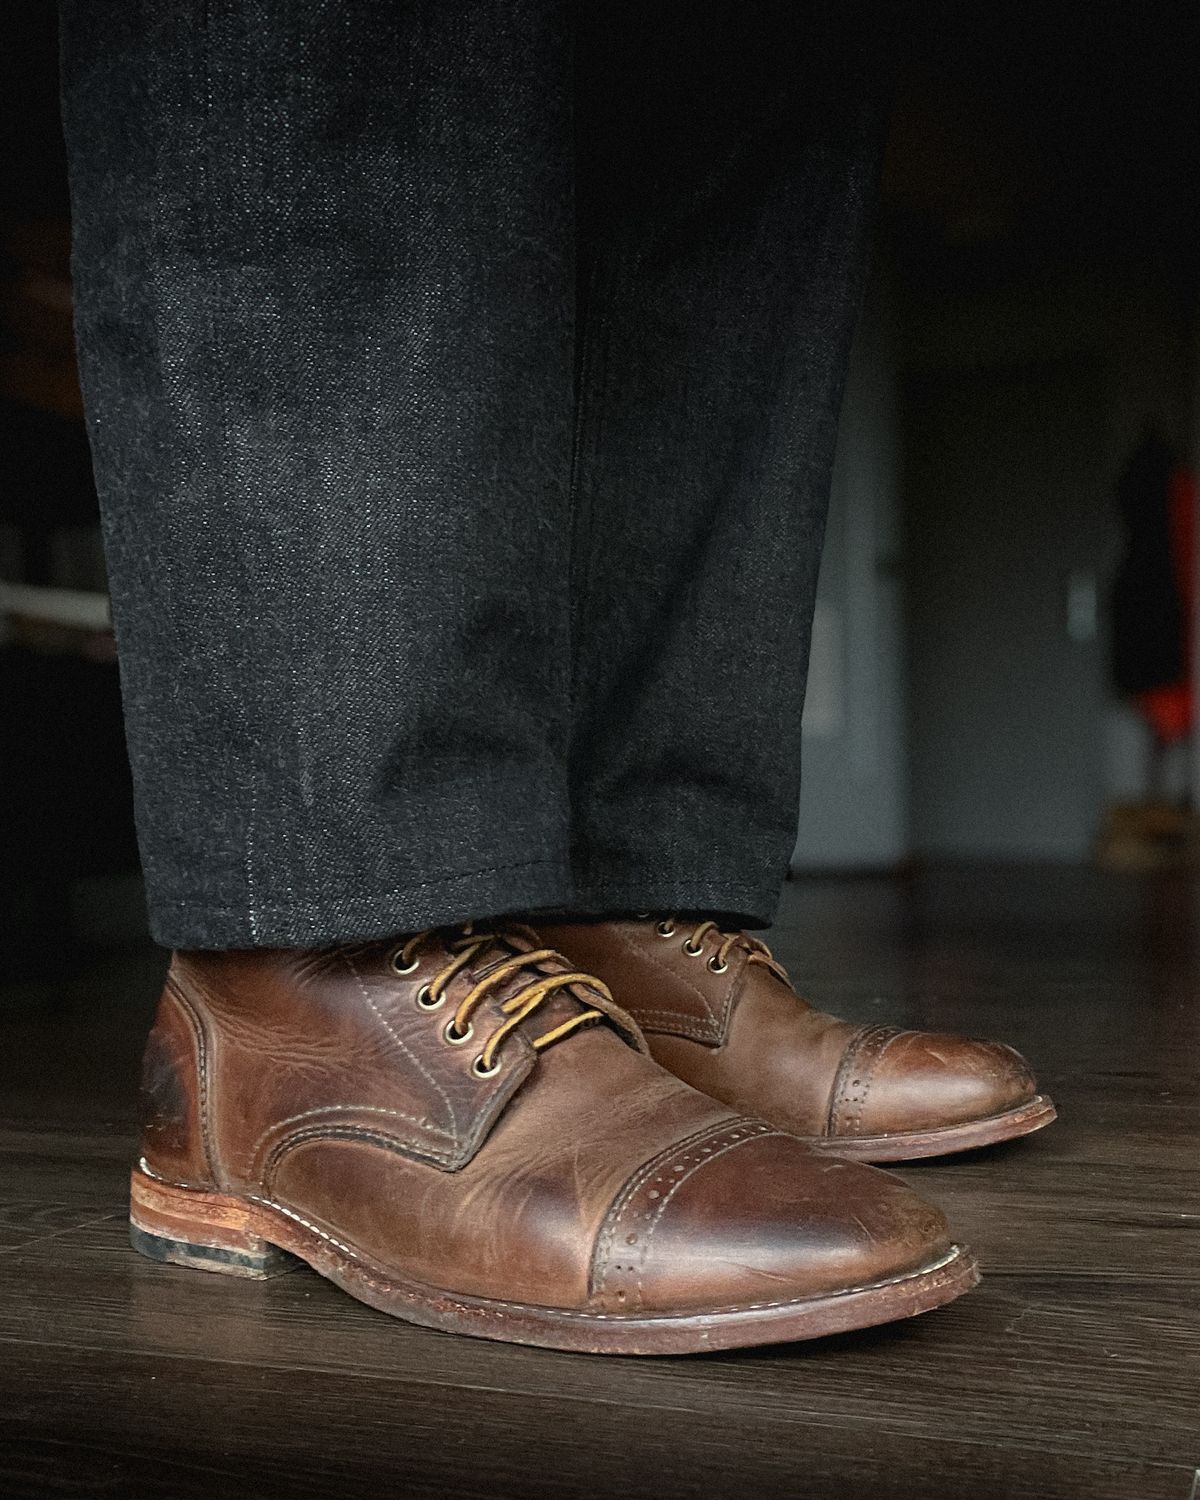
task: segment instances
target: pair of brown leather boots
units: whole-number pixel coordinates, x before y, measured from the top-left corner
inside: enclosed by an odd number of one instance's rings
[[[812,1337],[922,1313],[967,1291],[979,1278],[972,1254],[951,1239],[943,1216],[891,1175],[859,1163],[937,1155],[1032,1132],[1055,1117],[1019,1055],[999,1044],[839,1021],[807,1005],[762,942],[704,921],[645,918],[555,927],[474,926],[325,949],[176,954],[146,1052],[143,1155],[132,1175],[133,1244],[156,1259],[257,1278],[291,1269],[296,1256],[361,1300],[415,1323],[475,1335],[581,1351],[672,1354]]]

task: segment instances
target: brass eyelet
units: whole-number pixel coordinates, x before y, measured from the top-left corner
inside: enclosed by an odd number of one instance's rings
[[[453,1017],[443,1029],[442,1033],[444,1041],[453,1046],[461,1046],[468,1042],[474,1034],[474,1027],[469,1023],[461,1033],[455,1030]]]
[[[446,998],[444,993],[435,998],[432,996],[429,985],[423,983],[416,993],[415,1002],[420,1009],[427,1011],[435,1011],[442,1006]]]
[[[402,958],[403,948],[394,951],[389,958],[389,965],[394,973],[399,976],[411,975],[419,966],[420,958],[414,957],[406,966],[401,966],[398,961]]]
[[[501,1064],[498,1059],[489,1067],[483,1064],[482,1054],[472,1062],[472,1071],[478,1078],[488,1078],[496,1075],[501,1070]]]
[[[695,957],[701,956],[703,949],[701,945],[693,945],[690,939],[684,941],[682,946],[684,951],[688,956]]]
[[[675,934],[676,928],[674,924],[666,921],[661,921],[656,924],[655,929],[658,935],[663,938],[670,938]]]
[[[719,960],[716,955],[709,959],[707,967],[715,974],[720,974],[726,972],[729,966],[727,962]]]

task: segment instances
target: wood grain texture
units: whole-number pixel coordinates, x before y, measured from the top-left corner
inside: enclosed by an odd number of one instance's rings
[[[65,1370],[53,1349],[8,1349],[22,1393],[18,1409],[0,1417],[0,1482],[8,1493],[195,1497],[308,1496],[622,1496],[701,1497],[798,1496],[834,1500],[854,1495],[912,1495],[941,1500],[977,1495],[1043,1500],[1085,1495],[1095,1500],[1187,1500],[1192,1477],[1183,1467],[981,1445],[947,1436],[904,1437],[881,1429],[864,1433],[750,1411],[729,1422],[612,1399],[573,1400],[551,1392],[523,1402],[504,1391],[468,1387],[439,1392],[408,1380],[345,1376],[335,1382],[301,1367],[279,1379],[271,1372],[233,1371],[209,1360],[117,1356],[92,1351]]]
[[[811,993],[847,1014],[1002,1035],[1028,1051],[1062,1110],[1061,1123],[1028,1140],[901,1173],[944,1208],[984,1261],[984,1286],[951,1307],[904,1324],[804,1345],[684,1360],[594,1359],[455,1338],[401,1325],[356,1303],[306,1269],[260,1284],[149,1263],[128,1250],[125,1200],[138,1054],[161,964],[149,954],[108,961],[64,991],[27,985],[0,998],[0,1496],[586,1496],[886,1496],[1194,1500],[1200,1453],[1200,890],[1179,881],[1118,880],[1085,872],[1008,871],[940,874],[917,882],[808,882],[790,886],[774,946]]]

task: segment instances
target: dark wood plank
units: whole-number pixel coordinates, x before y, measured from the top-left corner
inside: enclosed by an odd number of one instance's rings
[[[6,1257],[2,1276],[23,1295],[0,1300],[0,1339],[176,1357],[206,1357],[229,1363],[350,1375],[363,1371],[435,1386],[469,1386],[523,1393],[534,1401],[546,1388],[578,1399],[633,1400],[647,1409],[688,1410],[709,1420],[739,1420],[758,1412],[795,1420],[816,1420],[850,1430],[954,1436],[971,1442],[1032,1445],[1058,1452],[1177,1462],[1200,1453],[1200,1298],[1175,1286],[1089,1276],[999,1276],[951,1308],[908,1323],[807,1345],[677,1361],[599,1360],[459,1339],[396,1323],[354,1302],[306,1270],[262,1285],[147,1263],[126,1250],[124,1224],[113,1218]]]
[[[199,1360],[119,1356],[98,1351],[65,1365],[53,1349],[5,1346],[5,1377],[21,1394],[0,1416],[0,1483],[6,1494],[212,1497],[448,1497],[654,1496],[663,1500],[754,1496],[841,1500],[848,1494],[954,1500],[977,1494],[996,1500],[1047,1500],[1084,1496],[1094,1500],[1189,1500],[1194,1471],[1186,1467],[979,1445],[943,1437],[913,1439],[880,1432],[863,1433],[751,1410],[717,1421],[682,1410],[663,1412],[628,1403],[572,1400],[544,1390],[531,1396],[480,1389],[433,1390],[401,1379],[375,1380],[297,1370],[285,1376]]]
[[[99,1214],[92,1209],[58,1201],[10,1200],[0,1202],[0,1252],[26,1248],[34,1244],[40,1246],[77,1228],[111,1216],[111,1208]]]

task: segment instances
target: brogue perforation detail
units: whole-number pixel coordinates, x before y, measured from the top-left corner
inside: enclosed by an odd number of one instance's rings
[[[861,1133],[862,1120],[874,1080],[876,1070],[885,1050],[897,1039],[906,1034],[902,1029],[881,1024],[867,1024],[852,1038],[843,1055],[832,1090],[826,1132],[827,1136],[853,1136]]]
[[[697,1172],[709,1162],[752,1139],[782,1134],[774,1126],[746,1117],[735,1117],[703,1130],[689,1140],[673,1145],[634,1175],[610,1210],[596,1247],[591,1282],[592,1295],[610,1310],[633,1311],[643,1307],[643,1280],[653,1236],[673,1196]]]

